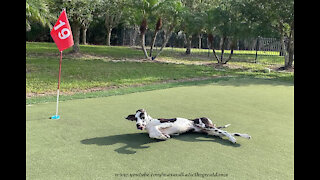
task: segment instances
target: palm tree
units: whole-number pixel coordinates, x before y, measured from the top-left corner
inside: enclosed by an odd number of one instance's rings
[[[26,0],[26,31],[30,31],[32,23],[39,23],[44,26],[46,26],[50,28],[52,28],[52,26],[51,22],[54,18],[54,16],[50,13],[48,3],[46,0]]]
[[[166,0],[166,1],[162,3],[161,7],[159,7],[159,11],[161,18],[162,22],[163,38],[163,42],[160,49],[155,56],[152,56],[152,60],[156,59],[156,58],[163,50],[172,34],[172,33],[175,29],[175,28],[180,26],[180,24],[182,16],[181,16],[183,9],[183,5],[180,0]]]
[[[136,10],[136,14],[140,15],[142,20],[140,24],[140,28],[141,46],[145,56],[145,58],[149,59],[151,58],[148,54],[145,45],[145,35],[146,31],[148,28],[148,20],[149,18],[153,18],[157,16],[157,10],[160,6],[160,4],[165,0],[143,0],[139,1],[133,1],[133,5],[135,6]],[[156,35],[161,28],[162,24],[162,21],[160,17],[158,17],[152,42],[151,49],[153,48],[156,36]],[[150,55],[152,55],[152,51],[150,51]]]

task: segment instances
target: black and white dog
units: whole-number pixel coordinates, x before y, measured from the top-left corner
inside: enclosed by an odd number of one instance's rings
[[[149,137],[152,138],[164,140],[170,138],[170,135],[177,135],[188,132],[192,131],[193,132],[206,133],[210,135],[217,136],[221,138],[225,135],[231,143],[236,143],[234,136],[238,136],[249,139],[252,137],[248,134],[234,133],[229,133],[226,131],[220,130],[229,126],[230,124],[224,126],[216,127],[216,125],[212,123],[210,119],[204,117],[191,120],[183,118],[163,119],[164,118],[155,119],[148,115],[144,109],[138,109],[135,114],[128,115],[127,119],[132,121],[136,121],[136,125],[137,129],[142,130],[146,129],[149,134]]]

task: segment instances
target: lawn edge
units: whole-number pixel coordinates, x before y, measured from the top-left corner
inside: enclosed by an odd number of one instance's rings
[[[218,76],[220,77],[215,77],[207,79],[201,80],[179,81],[175,82],[157,83],[139,86],[123,87],[118,88],[99,91],[89,92],[81,92],[70,95],[59,95],[59,102],[78,99],[95,98],[113,96],[129,94],[133,93],[150,91],[164,89],[187,86],[202,85],[213,83],[220,81],[227,81],[233,79],[256,79],[269,80],[286,83],[293,84],[293,82],[289,81],[283,81],[275,79],[260,78],[250,77],[225,76]],[[56,95],[49,95],[45,96],[26,98],[26,105],[29,105],[42,103],[55,102],[56,100]]]

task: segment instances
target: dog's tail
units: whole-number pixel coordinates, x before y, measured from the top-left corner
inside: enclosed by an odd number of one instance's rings
[[[231,125],[232,124],[228,124],[226,125],[217,127],[218,129],[225,128]]]

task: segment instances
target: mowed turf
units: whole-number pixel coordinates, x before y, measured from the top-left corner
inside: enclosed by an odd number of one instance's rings
[[[173,88],[108,97],[74,100],[59,102],[61,120],[51,120],[47,118],[55,114],[55,103],[38,104],[26,106],[26,179],[146,179],[143,174],[151,176],[155,179],[283,179],[293,179],[294,163],[294,147],[293,84],[268,80],[248,79],[221,81],[205,85]],[[237,137],[237,144],[233,145],[229,141],[205,135],[189,134],[175,136],[166,141],[151,140],[145,132],[137,130],[134,123],[123,118],[141,108],[145,108],[150,115],[155,118],[164,118],[183,117],[187,118],[208,117],[218,125],[232,124],[226,130],[230,132],[249,133],[253,138],[249,140]],[[120,172],[128,178],[120,177]]]

